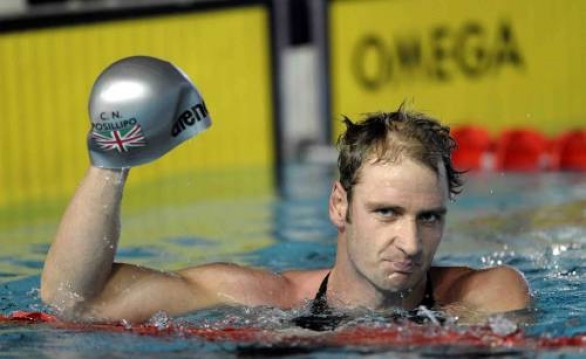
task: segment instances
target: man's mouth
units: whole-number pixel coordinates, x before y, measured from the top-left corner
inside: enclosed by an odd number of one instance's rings
[[[416,272],[415,271],[419,265],[418,263],[412,260],[386,260],[394,271],[395,272],[402,274],[412,274],[410,273]]]

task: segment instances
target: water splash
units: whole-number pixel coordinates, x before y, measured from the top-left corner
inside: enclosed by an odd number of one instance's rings
[[[131,322],[125,319],[122,319],[120,323],[121,323],[123,327],[127,330],[131,330],[133,327]]]
[[[156,327],[158,331],[162,331],[169,328],[172,323],[172,321],[168,314],[164,311],[158,311],[149,318],[148,323]]]
[[[441,325],[440,321],[438,319],[435,314],[426,307],[422,305],[418,307],[418,315],[424,316],[425,317],[429,319],[429,321],[435,325]]]
[[[488,324],[493,332],[499,335],[504,335],[502,336],[508,335],[515,332],[518,328],[517,324],[512,321],[508,319],[502,314],[498,314],[488,317]]]

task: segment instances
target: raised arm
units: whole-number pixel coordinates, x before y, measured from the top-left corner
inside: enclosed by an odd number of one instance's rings
[[[206,108],[197,90],[185,76],[170,64],[151,58],[140,57],[127,59],[113,65],[102,74],[94,86],[90,102],[92,129],[87,137],[92,164],[63,217],[56,236],[47,256],[41,282],[41,296],[44,302],[54,307],[62,317],[71,320],[94,321],[118,321],[123,319],[133,322],[144,321],[158,311],[165,311],[172,316],[215,305],[236,303],[247,305],[268,304],[286,306],[296,303],[296,299],[290,295],[290,283],[285,277],[262,271],[226,264],[212,264],[185,269],[175,272],[165,272],[128,264],[113,262],[120,235],[120,206],[129,167],[151,161],[161,156],[183,141],[193,136],[211,124]]]
[[[120,234],[120,205],[128,170],[120,170],[103,169],[91,166],[77,192],[70,203],[63,217],[54,241],[47,256],[41,282],[41,298],[67,316],[80,316],[88,302],[98,297],[102,292],[113,270],[113,263]]]
[[[168,62],[143,56],[124,59],[111,65],[99,77],[93,87],[89,104],[92,127],[88,135],[88,146],[92,165],[65,213],[47,257],[42,277],[41,290],[42,299],[53,306],[65,316],[78,319],[83,318],[141,318],[154,308],[167,309],[157,301],[156,293],[148,293],[148,286],[143,285],[145,278],[153,285],[160,278],[178,294],[193,288],[181,276],[162,273],[129,265],[113,264],[120,233],[120,204],[129,167],[152,161],[163,155],[179,144],[210,126],[211,122],[204,103],[198,91],[185,74]],[[152,295],[152,307],[129,300],[135,294],[129,288],[141,283],[143,293]],[[175,303],[170,309],[183,310],[196,304]],[[141,309],[132,309],[131,304]]]
[[[281,288],[279,292],[286,293],[285,278],[262,271],[226,264],[212,264],[186,269],[176,272],[165,272],[123,263],[113,263],[120,233],[120,205],[128,170],[111,170],[91,167],[65,212],[55,239],[49,251],[42,276],[41,295],[43,300],[54,307],[65,319],[88,321],[115,321],[123,319],[134,322],[144,321],[160,310],[175,315],[223,303],[237,303],[253,305],[274,302],[274,297],[263,298],[263,290],[276,286]],[[289,298],[284,296],[275,300],[283,302]]]
[[[166,272],[124,263],[113,263],[120,234],[120,205],[128,170],[109,170],[91,166],[64,214],[55,239],[48,253],[42,275],[41,295],[44,302],[53,306],[64,319],[80,321],[118,321],[123,319],[132,322],[144,321],[160,310],[173,316],[221,304],[294,306],[301,300],[291,295],[292,287],[285,277],[260,270],[246,268],[231,264],[217,263],[184,269],[176,272]]]

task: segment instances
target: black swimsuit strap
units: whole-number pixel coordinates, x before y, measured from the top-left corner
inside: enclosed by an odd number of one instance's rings
[[[340,313],[333,313],[327,303],[327,286],[330,273],[328,273],[323,280],[313,301],[308,315],[304,315],[294,318],[293,321],[296,325],[300,327],[317,331],[323,331],[334,330],[345,320],[349,318],[347,315]]]
[[[329,271],[322,281],[310,308],[310,314],[297,317],[292,320],[298,326],[308,329],[319,331],[333,330],[337,327],[344,321],[351,318],[343,313],[334,313],[328,305],[327,300],[327,287],[330,273]],[[424,296],[420,304],[430,309],[436,304],[433,296],[433,284],[428,271],[426,286]],[[416,313],[416,310],[412,310],[410,320],[417,322],[423,322],[424,318],[419,318]]]
[[[427,275],[426,282],[426,286],[424,296],[420,304],[418,305],[427,307],[428,309],[432,309],[436,304],[433,293],[433,284],[431,276],[428,270]]]
[[[327,288],[329,277],[331,273],[329,271],[322,281],[314,299],[311,312],[314,313],[322,313],[329,309],[327,302]],[[419,306],[424,306],[430,309],[434,307],[436,303],[434,298],[433,281],[428,270],[426,277],[426,283],[424,295],[421,302],[420,302]]]
[[[312,304],[311,311],[314,314],[322,313],[330,309],[327,304],[327,288],[329,277],[331,273],[329,271],[322,281]]]

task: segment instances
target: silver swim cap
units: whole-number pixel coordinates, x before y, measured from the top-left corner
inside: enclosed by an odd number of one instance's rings
[[[89,102],[89,111],[92,127],[88,135],[88,147],[92,164],[97,167],[114,168],[131,167],[152,161],[160,157],[181,143],[211,126],[211,119],[205,104],[198,90],[182,71],[170,63],[151,57],[137,56],[123,59],[112,64],[101,73],[92,89]]]

